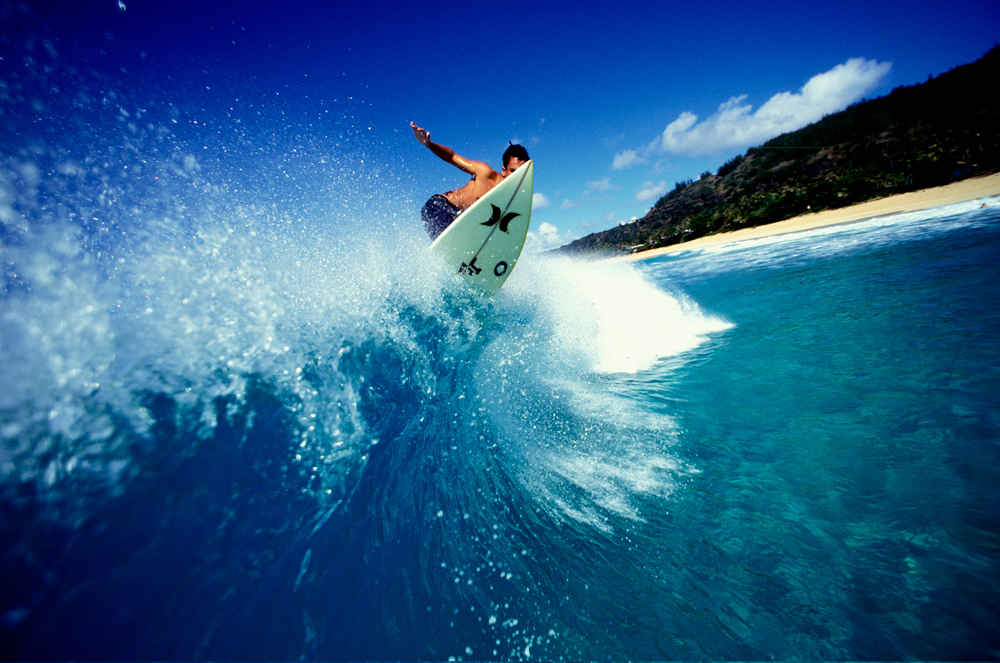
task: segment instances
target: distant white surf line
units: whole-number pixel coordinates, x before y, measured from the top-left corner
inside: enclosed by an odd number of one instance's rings
[[[1000,173],[973,178],[938,187],[900,194],[857,204],[849,207],[812,213],[775,223],[697,238],[691,241],[623,256],[617,256],[601,262],[627,262],[645,260],[666,254],[703,249],[707,247],[812,230],[912,212],[929,210],[956,204],[976,201],[989,206],[1000,204]]]

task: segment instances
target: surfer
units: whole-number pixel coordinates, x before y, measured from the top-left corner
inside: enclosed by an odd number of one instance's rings
[[[486,162],[473,161],[456,154],[451,148],[432,142],[427,131],[411,121],[410,125],[418,141],[441,159],[471,175],[472,179],[462,187],[445,193],[436,194],[429,199],[422,209],[421,215],[425,228],[432,240],[437,238],[455,219],[458,215],[502,181],[506,177],[528,162],[529,157],[524,146],[511,144],[503,154],[503,170],[498,174]]]

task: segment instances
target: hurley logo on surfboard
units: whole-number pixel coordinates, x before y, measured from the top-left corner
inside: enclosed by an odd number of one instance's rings
[[[459,274],[478,275],[482,270],[482,268],[477,267],[475,263],[478,256],[473,258],[469,263],[462,262],[461,266],[458,271]],[[494,267],[494,272],[495,276],[499,277],[506,273],[509,264],[505,261],[499,261]]]
[[[468,263],[462,262],[461,266],[458,272],[459,274],[478,275],[482,270],[481,268],[477,267],[475,263],[478,256],[476,256]]]
[[[508,230],[508,226],[511,220],[520,215],[520,213],[510,212],[501,217],[501,210],[495,205],[491,204],[492,210],[492,215],[490,219],[480,224],[491,228],[499,222],[499,229],[503,232],[509,234]]]

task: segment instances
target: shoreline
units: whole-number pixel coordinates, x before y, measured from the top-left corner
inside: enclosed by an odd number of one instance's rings
[[[923,210],[989,197],[1000,196],[1000,172],[936,187],[879,198],[839,209],[816,212],[769,224],[701,237],[691,241],[606,259],[607,261],[630,262],[649,259],[666,254],[698,249],[709,246],[734,243],[759,238],[792,233],[890,215]]]

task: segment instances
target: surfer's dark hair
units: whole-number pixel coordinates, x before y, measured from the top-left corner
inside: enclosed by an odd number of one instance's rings
[[[526,149],[521,145],[510,144],[510,145],[505,151],[503,155],[503,166],[506,168],[511,158],[517,158],[525,162],[529,160],[529,157]]]

